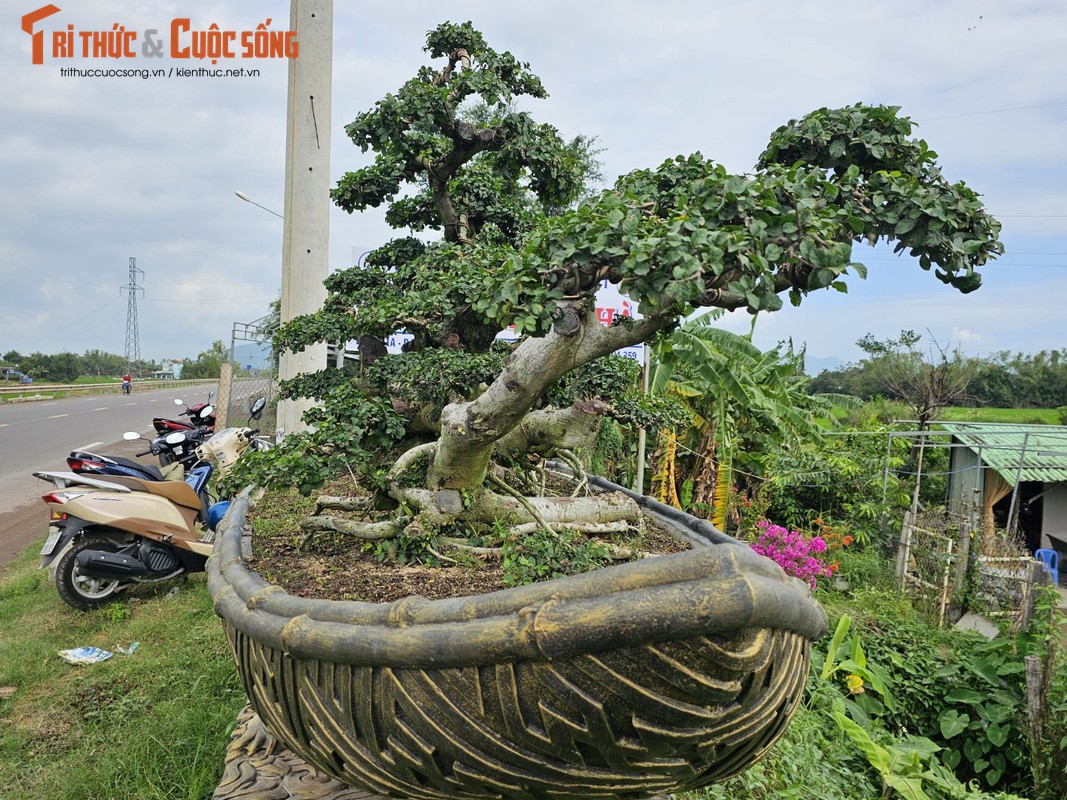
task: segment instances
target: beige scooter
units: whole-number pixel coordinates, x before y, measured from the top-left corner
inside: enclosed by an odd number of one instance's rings
[[[41,551],[41,568],[49,567],[60,598],[73,607],[84,610],[112,601],[119,592],[140,583],[155,583],[202,570],[213,548],[214,529],[230,503],[211,503],[207,483],[217,469],[223,475],[248,448],[263,449],[270,446],[252,427],[224,428],[197,448],[198,464],[188,471],[183,481],[150,481],[124,476],[93,477],[72,472],[35,472],[34,476],[52,482],[55,489],[41,498],[52,511],[49,535]],[[259,419],[266,401],[261,398],[252,405],[251,419]]]

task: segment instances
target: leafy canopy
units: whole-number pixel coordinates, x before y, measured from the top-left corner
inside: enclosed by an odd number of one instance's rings
[[[351,213],[382,205],[398,236],[370,253],[360,265],[332,274],[327,281],[328,298],[322,311],[292,320],[281,328],[275,345],[296,350],[317,342],[379,341],[400,330],[413,335],[407,351],[489,354],[497,333],[511,325],[520,336],[571,335],[581,328],[595,342],[568,368],[546,359],[545,387],[568,369],[671,328],[697,307],[777,311],[785,294],[795,306],[811,291],[828,288],[846,292],[848,275],[865,276],[865,268],[852,260],[854,243],[891,240],[942,281],[965,293],[980,287],[980,267],[1002,252],[998,222],[984,212],[979,196],[962,182],[951,183],[940,173],[934,153],[893,106],[824,108],[776,129],[751,174],[734,174],[698,153],[623,175],[611,188],[589,198],[586,184],[597,172],[595,141],[581,136],[568,141],[552,126],[535,121],[518,103],[547,96],[539,79],[510,53],[495,51],[469,23],[443,23],[428,33],[425,50],[438,65],[424,67],[394,93],[389,93],[345,128],[354,145],[374,155],[369,164],[345,174],[331,194],[335,203]],[[624,320],[607,333],[592,330],[592,297],[606,279],[638,301],[643,322]],[[456,357],[431,358],[403,369],[413,394],[424,397],[437,363],[452,376],[461,366]],[[321,397],[334,392],[339,377],[312,376],[289,384],[290,393]],[[394,380],[387,391],[393,396],[404,388]],[[469,381],[458,394],[474,397]],[[483,375],[487,361],[471,367]]]
[[[606,277],[639,302],[643,315],[680,315],[702,306],[776,311],[786,291],[795,305],[809,292],[829,286],[844,292],[846,273],[866,274],[852,259],[853,243],[893,240],[943,281],[966,293],[981,285],[978,268],[1001,252],[998,223],[986,214],[975,191],[944,179],[926,142],[911,138],[912,123],[891,106],[821,109],[777,129],[751,175],[735,175],[700,154],[672,158],[655,169],[633,171],[597,197],[573,208],[592,166],[588,140],[565,141],[554,127],[538,123],[514,106],[518,97],[545,98],[542,82],[510,53],[493,50],[470,24],[444,23],[428,33],[426,52],[448,62],[438,71],[428,66],[345,128],[353,143],[375,155],[372,164],[345,174],[331,195],[349,213],[388,204],[387,219],[395,228],[444,234],[436,243],[405,235],[376,249],[362,265],[332,275],[328,283],[330,299],[321,315],[289,325],[282,342],[294,348],[325,339],[339,341],[406,330],[416,336],[416,347],[447,346],[485,352],[497,332],[511,324],[521,333],[542,334],[550,328],[560,300],[592,294]]]

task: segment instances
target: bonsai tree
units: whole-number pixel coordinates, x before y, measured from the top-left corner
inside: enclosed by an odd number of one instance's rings
[[[866,273],[852,258],[855,243],[893,240],[943,283],[966,294],[980,287],[979,268],[1002,251],[998,222],[987,214],[974,190],[943,178],[933,153],[895,106],[823,108],[777,129],[751,174],[733,174],[700,154],[672,157],[655,169],[635,170],[595,196],[584,197],[586,181],[597,167],[593,140],[569,139],[517,108],[517,100],[547,96],[539,79],[510,53],[493,50],[471,24],[444,23],[428,33],[425,49],[434,62],[345,127],[354,145],[374,154],[372,164],[345,174],[331,194],[335,204],[351,213],[386,205],[386,220],[403,234],[327,279],[328,298],[321,311],[284,324],[275,345],[296,350],[316,342],[360,342],[360,365],[301,376],[282,387],[287,394],[319,399],[305,418],[314,432],[288,436],[278,448],[248,460],[234,479],[294,485],[309,493],[335,472],[356,471],[390,497],[388,520],[352,524],[349,531],[372,538],[403,536],[430,541],[442,532],[471,531],[503,519],[526,528],[614,524],[638,516],[636,503],[615,493],[584,498],[539,497],[527,468],[543,459],[562,459],[579,473],[601,422],[608,416],[634,424],[679,424],[672,407],[643,405],[632,397],[636,364],[619,366],[612,353],[668,332],[697,308],[775,311],[820,289],[846,290],[846,280]],[[595,314],[594,295],[606,280],[637,302],[641,317],[616,318],[606,326]],[[402,354],[387,355],[384,342],[399,331],[410,336]],[[497,341],[507,328],[518,341]]]

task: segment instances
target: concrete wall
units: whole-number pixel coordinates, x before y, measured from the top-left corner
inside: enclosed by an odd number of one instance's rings
[[[1042,546],[1056,548],[1067,555],[1067,485],[1060,483],[1055,484],[1047,484],[1043,501],[1042,526]],[[1054,543],[1050,542],[1049,533],[1056,537],[1060,540]]]

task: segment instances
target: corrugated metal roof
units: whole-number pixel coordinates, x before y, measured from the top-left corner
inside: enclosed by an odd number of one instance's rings
[[[1041,425],[1016,425],[987,423],[937,422],[939,426],[951,434],[961,443],[977,453],[982,461],[1001,475],[1005,480],[1014,485],[1016,480],[1052,483],[1067,480],[1067,426]]]

